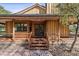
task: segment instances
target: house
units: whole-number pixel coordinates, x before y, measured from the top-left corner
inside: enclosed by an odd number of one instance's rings
[[[12,35],[12,39],[15,41],[20,40],[24,40],[28,38],[29,36],[32,38],[30,39],[29,40],[31,48],[35,49],[36,48],[41,47],[41,48],[42,50],[43,48],[42,49],[43,46],[44,48],[45,49],[49,48],[48,47],[49,41],[50,41],[52,40],[48,40],[47,37],[49,34],[51,37],[52,33],[54,35],[58,35],[59,39],[61,37],[68,37],[69,35],[69,29],[61,24],[60,23],[60,16],[58,15],[47,13],[48,9],[51,9],[47,7],[49,6],[48,5],[46,6],[42,6],[38,4],[34,4],[34,5],[23,10],[14,14],[8,15],[0,15],[0,23],[5,23],[5,32]],[[29,35],[31,34],[31,36]]]

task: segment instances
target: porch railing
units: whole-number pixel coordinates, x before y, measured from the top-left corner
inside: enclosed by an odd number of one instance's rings
[[[0,36],[0,38],[12,38],[12,34],[10,33],[1,33]]]
[[[13,33],[2,33],[0,34],[0,38],[8,38],[11,39],[13,41]],[[25,35],[25,40],[28,40],[29,44],[30,44],[30,41],[31,41],[32,32],[27,32],[26,34],[24,34]],[[15,39],[20,37],[16,37],[16,35],[15,35]],[[17,34],[17,35],[20,35],[20,34]],[[22,34],[21,34],[22,37]],[[16,34],[16,33],[15,33]],[[22,38],[21,39],[22,39]]]

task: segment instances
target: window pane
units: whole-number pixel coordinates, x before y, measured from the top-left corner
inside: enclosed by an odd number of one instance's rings
[[[19,23],[17,23],[16,26],[16,31],[27,31],[27,24]]]
[[[19,27],[17,27],[17,31],[21,31],[21,28]]]
[[[1,34],[5,33],[6,29],[5,31],[5,24],[0,24],[0,34]]]
[[[20,24],[16,24],[17,27],[21,25]]]
[[[25,24],[23,25],[27,27],[27,24]]]
[[[23,29],[25,31],[27,31],[27,24],[24,24]]]
[[[24,27],[23,30],[26,31],[27,31],[27,27]]]

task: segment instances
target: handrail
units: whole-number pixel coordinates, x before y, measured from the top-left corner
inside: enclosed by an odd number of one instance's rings
[[[30,48],[31,41],[30,43],[31,40],[32,32],[29,32],[27,33],[28,37],[25,37],[28,39],[29,45],[29,50]]]

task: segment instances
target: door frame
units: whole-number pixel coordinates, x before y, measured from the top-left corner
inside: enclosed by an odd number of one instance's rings
[[[43,22],[33,22],[33,36],[34,38],[39,38],[39,37],[36,36],[35,33],[35,25],[38,24],[44,24],[44,36],[40,38],[43,38],[47,37],[46,36],[46,22],[45,21]]]

